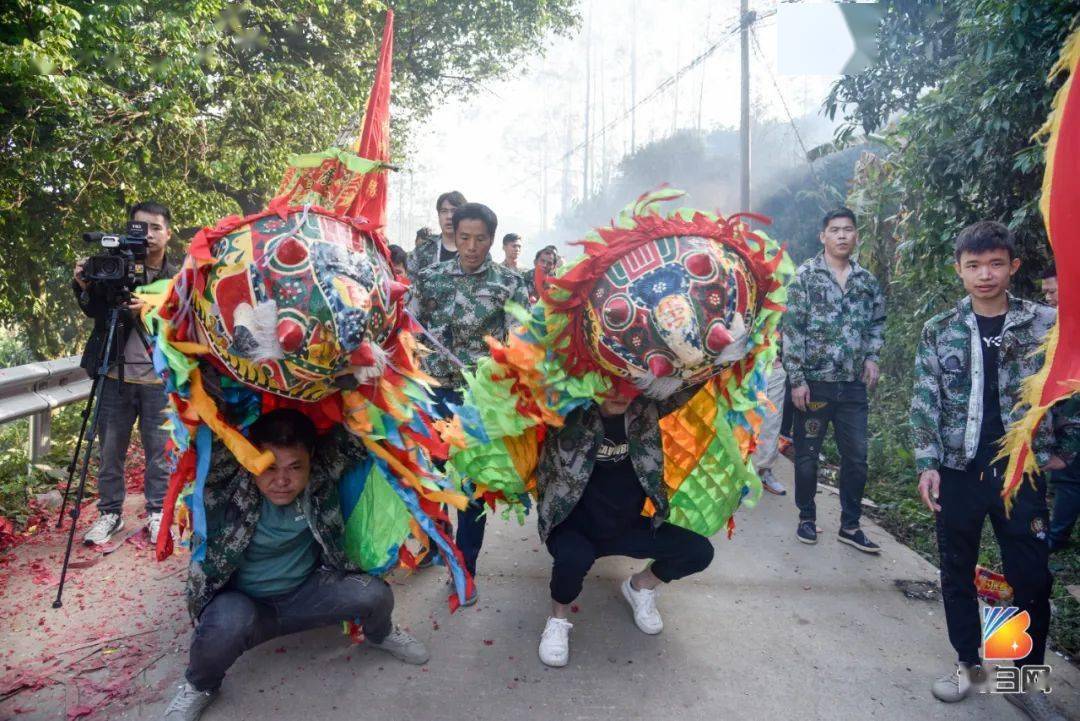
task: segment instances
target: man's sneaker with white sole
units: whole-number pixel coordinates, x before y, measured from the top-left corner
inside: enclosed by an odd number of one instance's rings
[[[368,638],[368,643],[375,648],[382,650],[401,661],[414,665],[424,665],[429,659],[429,653],[425,646],[417,639],[395,626],[385,639],[377,643]]]
[[[209,691],[200,691],[194,688],[190,683],[185,681],[181,686],[177,694],[171,701],[162,717],[163,721],[198,721],[206,707],[214,700],[217,694],[217,690]]]
[[[939,700],[946,703],[956,703],[966,698],[977,690],[982,685],[986,683],[987,677],[981,665],[970,666],[965,663],[959,663],[954,671],[938,679],[932,686],[932,694]]]
[[[572,623],[564,619],[549,617],[541,636],[539,647],[539,657],[544,664],[551,667],[563,667],[567,665],[569,656],[569,634],[573,627]]]
[[[119,513],[102,513],[83,537],[84,544],[89,546],[94,545],[103,545],[109,541],[111,537],[123,529],[123,519]]]
[[[151,512],[148,516],[147,527],[151,544],[156,544],[162,523],[162,512],[158,511],[159,512]]]
[[[633,588],[631,579],[627,578],[621,586],[622,593],[633,613],[635,623],[640,630],[646,634],[653,635],[660,633],[663,629],[663,621],[656,607],[657,589],[645,589],[637,590]]]

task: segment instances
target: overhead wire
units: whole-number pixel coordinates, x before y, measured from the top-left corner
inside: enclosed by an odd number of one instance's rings
[[[750,13],[750,19],[738,18],[730,21],[722,37],[662,81],[648,94],[625,111],[557,158],[553,162],[558,163],[568,159],[605,133],[624,121],[637,109],[662,95],[688,72],[698,66],[736,36],[745,21],[753,28],[753,23],[775,15],[776,9],[759,14]],[[506,191],[512,190],[533,179],[533,176],[527,176],[507,186]]]

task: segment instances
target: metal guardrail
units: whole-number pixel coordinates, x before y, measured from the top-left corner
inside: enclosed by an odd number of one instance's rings
[[[92,385],[84,370],[79,366],[79,356],[72,356],[67,358],[0,369],[0,424],[28,417],[30,421],[28,453],[32,464],[40,462],[48,452],[51,442],[51,414],[53,410],[64,405],[85,400],[89,395]]]

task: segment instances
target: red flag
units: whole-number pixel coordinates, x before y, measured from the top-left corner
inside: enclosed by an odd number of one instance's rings
[[[390,158],[390,84],[393,48],[393,11],[388,9],[384,29],[380,54],[376,68],[375,77],[365,115],[362,131],[353,149],[361,158],[388,163]],[[386,222],[387,178],[385,169],[380,168],[362,176],[362,186],[347,214],[364,216],[376,226],[384,226]]]
[[[1080,60],[1080,30],[1071,35],[1050,75],[1051,79],[1064,71],[1070,75],[1055,98],[1050,116],[1041,132],[1049,135],[1046,150],[1046,165],[1040,205],[1054,258],[1059,289],[1057,321],[1044,345],[1045,361],[1039,373],[1025,380],[1022,401],[1031,408],[1010,428],[1002,455],[1009,455],[1010,461],[1002,494],[1008,506],[1026,474],[1038,471],[1030,443],[1040,421],[1052,405],[1080,391],[1080,321],[1080,83],[1074,82]]]
[[[389,168],[389,123],[390,81],[393,45],[393,12],[388,9],[379,59],[360,137],[346,150],[334,147],[321,152],[292,156],[270,208],[313,204],[350,217],[364,216],[376,229],[386,223],[386,173]]]

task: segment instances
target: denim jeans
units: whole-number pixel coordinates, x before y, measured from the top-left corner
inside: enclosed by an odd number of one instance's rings
[[[1050,522],[1049,544],[1051,552],[1066,547],[1069,542],[1080,511],[1080,459],[1076,459],[1067,468],[1050,473],[1050,482],[1054,490],[1053,510]]]
[[[366,638],[379,643],[392,631],[393,592],[385,581],[360,573],[347,573],[321,568],[312,573],[296,590],[276,596],[256,599],[234,590],[227,589],[217,593],[200,614],[191,643],[186,678],[199,691],[209,691],[219,687],[227,671],[244,652],[274,638],[306,630],[352,621],[362,624]]]
[[[867,435],[868,403],[866,387],[862,382],[809,382],[810,396],[806,412],[795,409],[793,435],[795,454],[795,501],[798,508],[800,521],[816,519],[815,497],[817,489],[818,458],[829,424],[833,425],[836,441],[840,454],[839,492],[841,505],[841,527],[847,529],[858,528],[861,512],[861,503],[867,478]]]
[[[169,477],[165,454],[168,432],[161,427],[166,421],[167,396],[162,384],[146,384],[122,382],[112,378],[104,378],[101,395],[98,426],[99,443],[98,508],[101,513],[121,513],[126,491],[124,473],[132,429],[137,419],[145,455],[144,488],[146,509],[148,513],[161,511]]]

